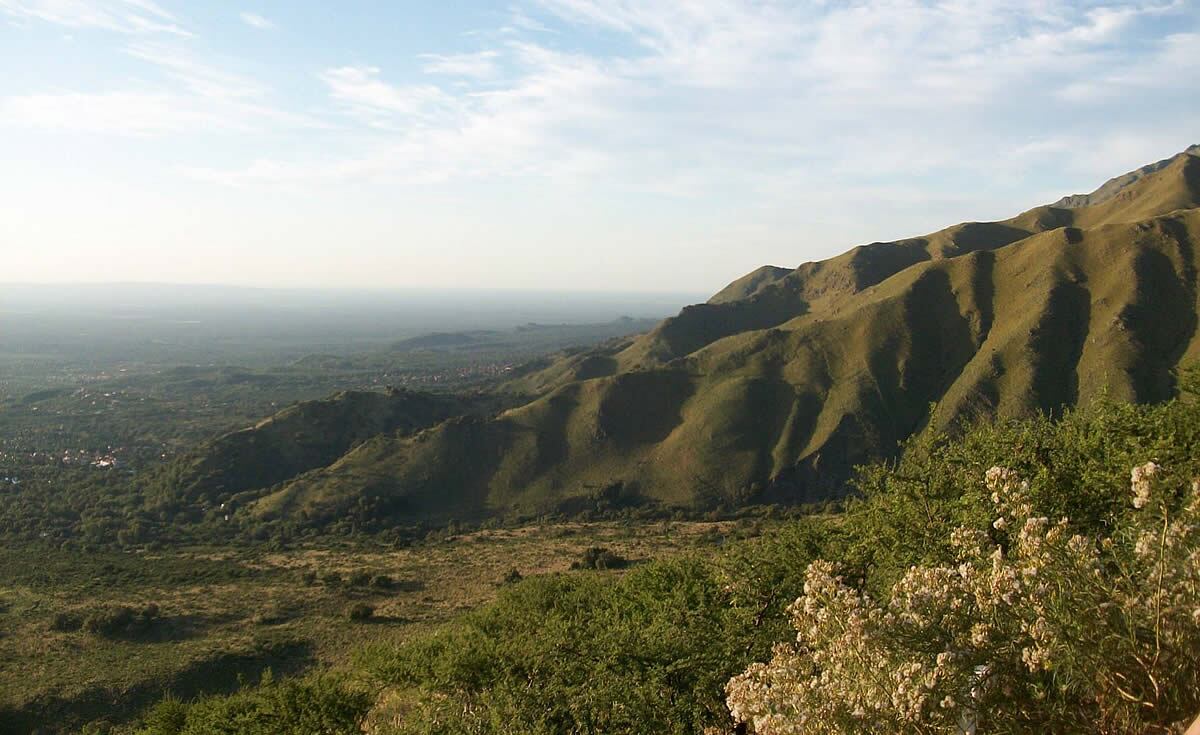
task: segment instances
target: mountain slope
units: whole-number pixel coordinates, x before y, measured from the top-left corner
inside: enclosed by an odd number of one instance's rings
[[[219,436],[171,463],[150,481],[160,500],[210,506],[242,491],[266,488],[312,469],[331,463],[361,441],[386,433],[407,434],[472,410],[476,401],[462,397],[390,389],[385,393],[358,391],[342,391],[326,399],[298,403],[250,427]]]
[[[1110,223],[1131,222],[1178,209],[1196,206],[1200,172],[1195,154],[1185,152],[1159,163],[1152,172],[1122,177],[1123,185],[1106,184],[1097,205],[1077,208],[1042,206],[1000,222],[959,224],[922,237],[860,246],[829,260],[805,264],[782,277],[776,271],[759,269],[727,287],[706,304],[687,307],[676,317],[668,319],[617,357],[619,367],[661,364],[683,356],[715,340],[742,331],[772,327],[801,314],[820,311],[919,262],[960,256],[971,252],[996,249],[1043,231],[1069,226],[1092,227]],[[1200,151],[1195,145],[1188,151]]]
[[[1051,206],[1058,208],[1076,208],[1100,204],[1115,197],[1125,190],[1132,184],[1171,165],[1185,155],[1200,156],[1200,145],[1193,145],[1180,154],[1154,163],[1117,177],[1111,179],[1090,194],[1081,194],[1066,196]]]
[[[782,276],[775,269],[749,277],[719,300],[689,308],[626,346],[578,355],[544,373],[542,397],[492,418],[459,418],[408,437],[376,437],[330,465],[289,482],[254,506],[263,517],[330,518],[363,501],[389,517],[444,518],[563,508],[604,488],[617,488],[624,502],[652,501],[694,508],[754,500],[815,500],[840,494],[848,471],[855,463],[896,454],[898,443],[930,421],[929,404],[939,404],[931,420],[941,427],[974,416],[1016,416],[1059,409],[1102,392],[1130,400],[1153,401],[1171,395],[1173,367],[1198,356],[1196,246],[1200,236],[1200,158],[1184,153],[1090,207],[1038,207],[1001,223],[967,223],[921,238],[867,245],[828,261],[806,264]],[[590,360],[592,375],[579,375]]]

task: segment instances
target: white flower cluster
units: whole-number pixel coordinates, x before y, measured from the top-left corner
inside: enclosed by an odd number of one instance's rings
[[[1133,506],[1139,509],[1144,508],[1149,502],[1152,490],[1152,484],[1155,477],[1160,474],[1161,469],[1159,465],[1153,462],[1148,462],[1143,465],[1134,467],[1131,472],[1131,490],[1134,495]]]
[[[1200,673],[1200,498],[1195,487],[1190,501],[1171,519],[1163,508],[1160,515],[1137,514],[1131,527],[1098,539],[1072,534],[1067,518],[1057,522],[1032,514],[1028,484],[1007,468],[995,467],[984,478],[997,512],[993,536],[976,529],[959,528],[950,539],[957,558],[952,566],[913,566],[893,588],[886,603],[878,602],[843,579],[834,564],[817,560],[807,570],[804,594],[788,609],[798,634],[794,644],[776,646],[771,662],[755,664],[727,684],[727,703],[734,718],[761,735],[866,732],[964,732],[982,721],[1001,731],[1143,732],[1148,721],[1167,726],[1192,715]],[[1149,462],[1133,471],[1135,506],[1145,509],[1155,495],[1160,468]]]

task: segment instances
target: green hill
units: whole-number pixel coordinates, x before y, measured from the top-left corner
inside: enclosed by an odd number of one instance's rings
[[[327,466],[358,443],[382,434],[405,435],[475,409],[478,399],[449,395],[390,389],[386,392],[342,391],[326,399],[300,402],[250,427],[219,436],[166,466],[150,480],[157,502],[211,506],[243,491],[264,489],[318,467]]]
[[[1083,206],[1042,206],[1001,222],[960,224],[923,237],[859,246],[844,255],[791,270],[761,269],[734,283],[707,303],[689,307],[643,336],[571,356],[512,384],[515,390],[540,390],[540,398],[494,417],[457,419],[408,436],[377,436],[329,465],[288,482],[252,507],[262,517],[331,518],[361,503],[409,520],[562,509],[607,487],[625,501],[702,508],[756,501],[814,501],[838,496],[853,465],[896,454],[898,443],[931,422],[942,428],[975,417],[1012,417],[1059,410],[1102,392],[1133,401],[1157,401],[1172,395],[1174,367],[1196,356],[1196,244],[1200,235],[1200,159],[1192,149],[1108,187]]]
[[[462,347],[473,345],[494,336],[497,332],[483,331],[474,332],[440,332],[406,339],[395,343],[390,347],[393,352],[403,352],[415,350],[435,350]]]

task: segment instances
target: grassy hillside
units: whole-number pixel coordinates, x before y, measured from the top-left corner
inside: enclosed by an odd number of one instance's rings
[[[149,482],[154,491],[152,502],[213,506],[245,491],[265,488],[330,463],[361,442],[378,435],[396,433],[402,435],[437,424],[447,418],[483,408],[484,402],[469,397],[390,389],[386,392],[342,391],[326,399],[301,402],[244,429],[222,435],[169,464]]]
[[[1074,208],[1100,204],[1113,198],[1141,179],[1171,165],[1177,157],[1171,157],[1145,166],[1134,171],[1113,178],[1091,193],[1066,196],[1061,199],[1052,206],[1059,208]],[[1192,145],[1184,153],[1195,155],[1200,155],[1200,145]]]
[[[617,488],[623,503],[710,508],[758,500],[800,502],[837,497],[853,465],[896,454],[900,442],[930,423],[944,429],[977,417],[1018,417],[1060,410],[1101,394],[1142,402],[1163,400],[1173,392],[1172,370],[1197,356],[1196,245],[1200,238],[1200,157],[1184,152],[1089,207],[1038,207],[1002,223],[965,223],[922,238],[862,246],[829,261],[806,264],[782,277],[777,271],[756,272],[713,303],[692,306],[641,338],[573,356],[520,383],[548,391],[537,400],[488,419],[455,420],[409,436],[379,436],[331,464],[288,483],[249,509],[252,518],[332,518],[366,504],[389,517],[442,519],[562,509],[602,488]]]

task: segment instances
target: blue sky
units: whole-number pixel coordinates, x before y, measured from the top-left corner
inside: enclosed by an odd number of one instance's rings
[[[155,281],[281,286],[457,287],[709,292],[762,263],[793,266],[866,242],[921,234],[958,221],[1002,218],[1068,193],[1091,190],[1108,177],[1200,142],[1200,11],[1192,0],[1145,2],[978,1],[789,2],[558,0],[507,2],[173,2],[169,0],[0,0],[0,282]]]

